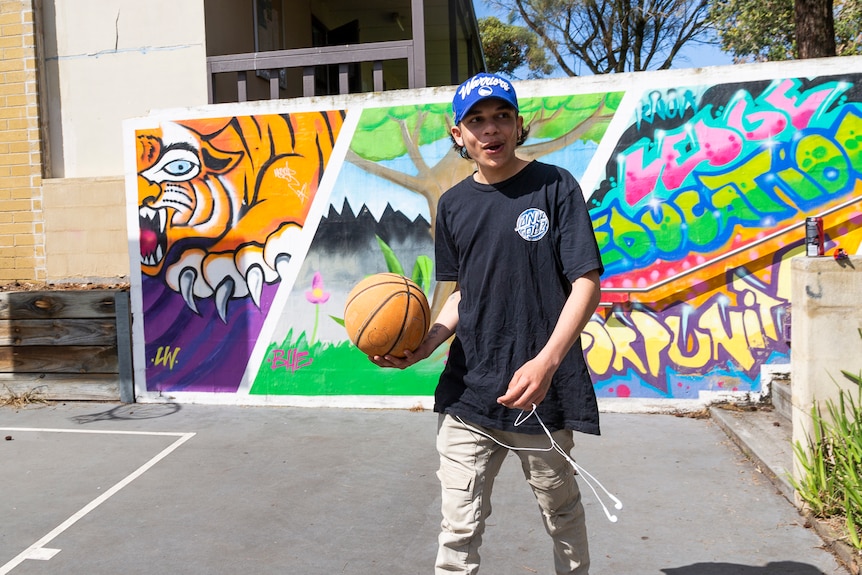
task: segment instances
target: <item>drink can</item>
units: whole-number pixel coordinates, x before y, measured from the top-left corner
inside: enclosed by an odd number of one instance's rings
[[[823,217],[807,217],[805,223],[806,237],[805,235],[806,256],[824,256],[824,238]]]

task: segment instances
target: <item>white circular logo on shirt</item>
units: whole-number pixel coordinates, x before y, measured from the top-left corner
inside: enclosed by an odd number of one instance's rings
[[[529,208],[521,213],[518,218],[515,230],[522,238],[528,241],[538,241],[547,233],[549,226],[549,221],[547,216],[542,210],[535,208]]]

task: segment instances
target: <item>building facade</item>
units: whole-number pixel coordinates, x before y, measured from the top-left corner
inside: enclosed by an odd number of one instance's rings
[[[128,279],[128,233],[125,227],[122,121],[156,110],[197,107],[219,102],[303,96],[304,78],[309,78],[313,95],[363,92],[455,83],[484,67],[473,6],[469,1],[402,0],[395,2],[315,2],[311,0],[158,0],[144,4],[125,0],[3,0],[0,7],[3,62],[2,173],[0,183],[0,282],[114,282]],[[369,54],[362,62],[356,53]],[[265,60],[274,68],[261,68]]]

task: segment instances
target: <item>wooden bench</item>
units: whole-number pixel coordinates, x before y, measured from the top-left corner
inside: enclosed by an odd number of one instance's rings
[[[124,290],[38,291],[0,292],[0,396],[33,393],[48,400],[93,400],[134,402],[129,303],[129,292]]]

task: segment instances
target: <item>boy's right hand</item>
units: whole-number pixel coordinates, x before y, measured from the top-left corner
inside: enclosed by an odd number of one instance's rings
[[[451,336],[454,332],[454,327],[448,328],[440,323],[435,323],[431,327],[428,333],[418,348],[414,351],[404,350],[404,357],[400,358],[392,355],[376,356],[368,356],[370,361],[382,368],[391,368],[404,369],[430,356],[438,346]],[[456,319],[453,323],[457,324],[457,315]],[[457,313],[457,302],[455,308]]]
[[[370,361],[382,368],[389,368],[404,369],[425,358],[405,349],[404,353],[405,357],[401,358],[390,355],[378,356],[368,356]]]

